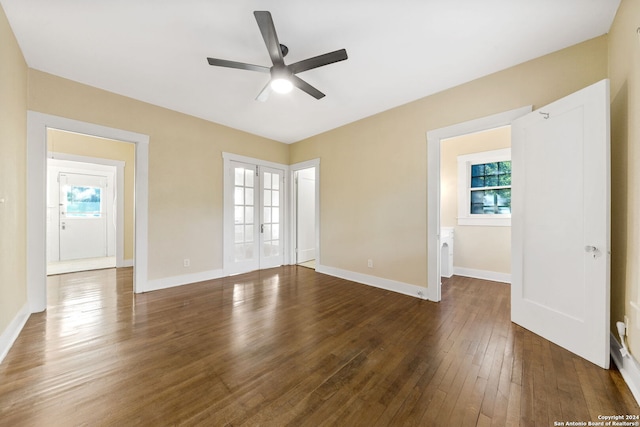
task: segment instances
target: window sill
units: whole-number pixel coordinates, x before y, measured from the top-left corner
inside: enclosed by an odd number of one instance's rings
[[[496,218],[484,217],[479,218],[469,217],[458,217],[458,225],[465,226],[492,226],[511,227],[511,217],[500,217]]]

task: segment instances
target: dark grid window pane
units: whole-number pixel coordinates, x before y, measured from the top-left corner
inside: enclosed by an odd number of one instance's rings
[[[501,162],[492,162],[490,163],[471,165],[471,188],[477,188],[510,185],[511,181],[511,161],[505,161]]]
[[[502,161],[471,165],[471,187],[470,214],[511,214],[511,188],[491,188],[496,187],[511,186],[511,161]]]
[[[471,214],[511,214],[511,189],[497,189],[495,190],[473,190],[471,193],[471,199],[470,208]]]

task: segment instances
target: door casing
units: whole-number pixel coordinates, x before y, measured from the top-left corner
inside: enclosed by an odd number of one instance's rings
[[[148,154],[149,136],[137,133],[32,111],[27,111],[27,205],[31,208],[27,209],[27,299],[31,313],[45,311],[47,296],[46,285],[46,189],[47,129],[51,128],[112,139],[135,144],[135,251],[134,292],[139,293],[147,290],[148,271]]]
[[[440,173],[441,175],[440,156],[441,140],[509,125],[514,120],[532,111],[532,106],[525,106],[520,108],[434,130],[427,132],[428,155],[427,198],[427,267],[428,271],[427,282],[427,299],[438,303],[441,299],[441,258],[440,223],[441,197],[440,190],[441,186]]]

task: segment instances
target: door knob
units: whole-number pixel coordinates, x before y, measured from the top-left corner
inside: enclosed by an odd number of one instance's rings
[[[596,258],[597,253],[599,253],[599,249],[596,247],[591,245],[587,245],[584,247],[585,251],[585,252],[592,253],[593,253],[593,258]]]

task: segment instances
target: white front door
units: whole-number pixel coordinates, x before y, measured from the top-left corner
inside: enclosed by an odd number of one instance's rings
[[[59,206],[59,252],[61,261],[88,258],[107,257],[107,215],[106,206],[108,177],[101,175],[92,175],[76,173],[59,173],[59,184],[60,197]]]
[[[227,240],[226,256],[227,260],[226,267],[227,273],[233,274],[278,266],[284,264],[283,232],[284,170],[275,169],[231,160],[230,165],[227,193],[229,196],[226,201],[228,234],[233,237]]]
[[[604,80],[513,121],[512,127],[512,286],[511,299],[512,321],[604,368],[609,367],[609,298],[610,230],[609,81]]]

